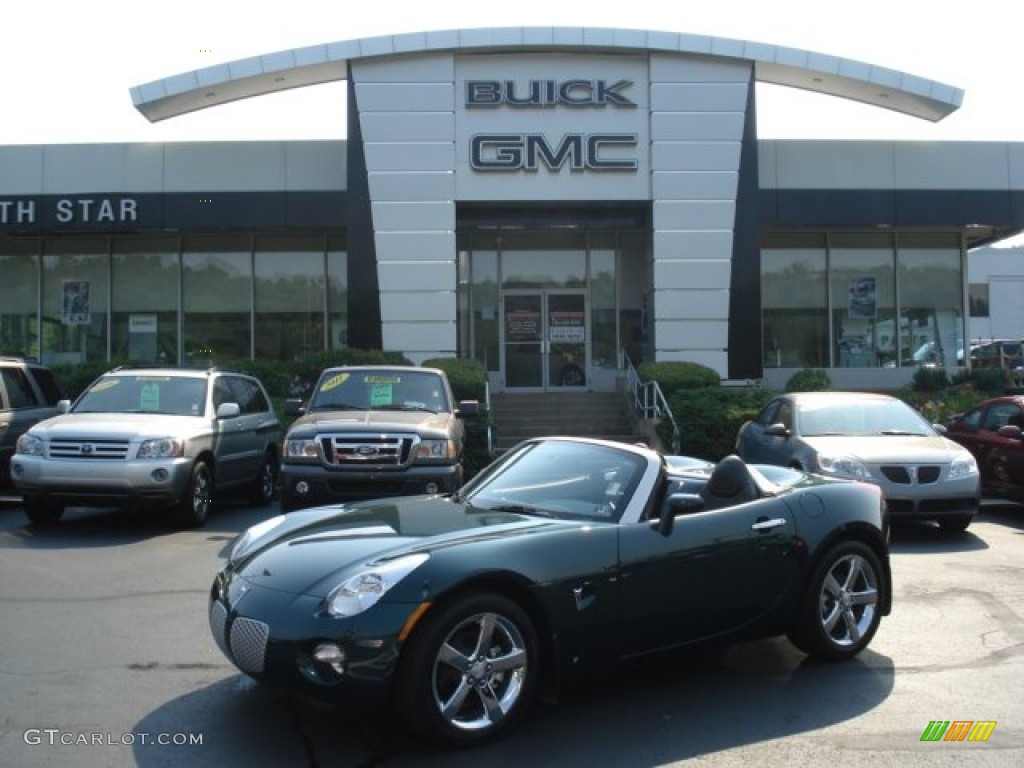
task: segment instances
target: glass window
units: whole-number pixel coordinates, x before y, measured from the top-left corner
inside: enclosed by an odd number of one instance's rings
[[[42,362],[50,365],[60,363],[76,363],[108,359],[107,338],[109,267],[108,242],[103,238],[62,237],[45,240],[43,246],[43,295]]]
[[[182,259],[182,279],[184,342],[185,363],[224,361],[249,358],[251,351],[251,289],[251,255],[248,238],[236,236],[209,236],[187,238]]]
[[[16,240],[0,239],[0,273],[3,277],[3,300],[0,304],[0,354],[23,357],[38,358],[40,354],[38,338],[37,311],[39,276],[39,241],[34,239]]]
[[[959,243],[955,236],[939,236],[927,238],[902,236],[897,256],[901,336],[900,358],[903,365],[939,366],[949,368],[964,364],[962,279]],[[946,240],[946,247],[941,247],[941,240]]]
[[[325,288],[324,239],[318,236],[262,236],[257,239],[255,258],[255,352],[258,359],[287,360],[324,351]]]
[[[896,304],[894,253],[890,234],[856,233],[835,235],[830,252],[830,301],[833,323],[833,364],[837,367],[873,367],[896,364],[898,342],[895,318]]]
[[[986,283],[971,283],[969,288],[970,318],[985,318],[989,317],[989,285]]]
[[[19,368],[5,367],[0,370],[7,393],[9,402],[6,407],[14,410],[39,406],[35,393],[24,370]]]
[[[505,289],[541,287],[584,287],[586,275],[586,248],[585,237],[582,232],[562,233],[545,232],[541,233],[503,233],[499,239],[502,252],[502,284]]]
[[[763,361],[765,367],[823,368],[829,366],[826,276],[826,252],[822,235],[788,235],[766,240],[761,260]]]
[[[152,363],[156,362],[176,365],[179,359],[178,328],[179,282],[179,242],[177,238],[126,238],[114,240],[111,264],[112,278],[112,353],[113,359]]]
[[[328,348],[332,350],[348,347],[348,276],[347,245],[344,237],[340,235],[330,235],[327,242],[327,302],[329,326]]]

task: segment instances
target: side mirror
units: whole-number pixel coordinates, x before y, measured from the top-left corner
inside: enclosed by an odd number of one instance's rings
[[[464,417],[475,417],[479,412],[479,402],[475,400],[468,400],[464,401],[459,401],[456,408],[456,415],[461,418]]]
[[[997,434],[1002,437],[1019,441],[1024,439],[1024,434],[1019,426],[1013,425],[1004,425],[997,430]]]
[[[62,415],[66,414],[70,411],[71,401],[67,399],[62,399],[57,402],[56,409],[57,413]]]
[[[238,417],[241,413],[239,404],[234,402],[226,402],[218,406],[216,414],[217,419],[226,419]]]
[[[772,424],[765,428],[764,433],[765,435],[775,437],[790,437],[790,432],[782,422]]]
[[[931,425],[938,435],[946,435],[948,431],[946,426],[942,424],[938,423],[934,423]]]
[[[305,408],[303,405],[303,400],[299,398],[287,398],[284,403],[284,414],[291,416],[302,416],[305,412]]]
[[[698,494],[684,493],[674,493],[667,497],[661,507],[657,527],[658,532],[664,536],[670,535],[673,529],[674,520],[677,514],[694,512],[702,510],[705,504],[704,498]]]

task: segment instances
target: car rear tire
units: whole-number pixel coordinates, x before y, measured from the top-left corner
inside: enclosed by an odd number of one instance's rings
[[[815,568],[810,579],[794,625],[789,634],[790,640],[799,648],[814,658],[831,661],[843,660],[855,656],[869,644],[880,624],[885,585],[881,563],[875,553],[863,543],[850,541],[839,544],[830,550]]]
[[[32,524],[39,526],[46,526],[56,524],[61,518],[64,512],[64,506],[59,503],[35,497],[25,497],[23,503],[24,509],[28,518]]]
[[[450,746],[470,746],[489,740],[504,732],[522,717],[534,700],[539,678],[539,655],[536,629],[526,612],[512,600],[494,593],[474,592],[442,605],[427,614],[403,650],[394,704],[399,716],[415,732],[424,738]]]
[[[941,518],[938,521],[940,528],[944,533],[957,534],[965,532],[972,520],[972,515],[967,514],[963,515],[952,515]]]
[[[268,452],[264,457],[259,471],[255,479],[249,496],[249,500],[253,506],[266,506],[272,503],[276,489],[277,475],[277,463],[273,454]]]
[[[212,510],[215,486],[213,471],[205,461],[197,460],[193,467],[188,486],[177,507],[175,517],[180,526],[190,528],[202,526]]]

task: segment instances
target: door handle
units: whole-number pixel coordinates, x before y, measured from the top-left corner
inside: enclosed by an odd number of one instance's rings
[[[770,519],[760,518],[751,526],[751,530],[758,531],[768,531],[785,525],[787,521],[785,518],[774,518]]]

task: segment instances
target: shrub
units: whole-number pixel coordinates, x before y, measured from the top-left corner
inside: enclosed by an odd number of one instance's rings
[[[912,381],[912,389],[919,392],[938,392],[947,388],[950,384],[950,380],[945,369],[940,367],[918,367],[914,374]]]
[[[636,369],[642,381],[657,381],[665,397],[670,398],[672,394],[681,389],[691,389],[716,386],[720,385],[720,378],[717,372],[706,366],[692,362],[682,361],[678,362],[651,362],[643,363]]]
[[[482,404],[486,397],[486,384],[487,376],[482,364],[477,360],[465,358],[436,358],[423,361],[422,367],[438,368],[445,372],[450,382],[456,400],[478,400]]]
[[[792,375],[787,382],[785,388],[785,392],[801,392],[822,391],[831,389],[831,380],[826,371],[819,369],[804,369]]]
[[[974,368],[968,370],[963,370],[954,376],[953,383],[959,386],[970,386],[977,390],[990,394],[1002,394],[1006,387],[1006,374],[1003,369],[994,367]]]
[[[714,386],[692,389],[679,390],[670,398],[669,405],[681,430],[680,453],[712,461],[716,461],[733,452],[737,433],[742,424],[755,416],[775,393],[771,391],[755,388]],[[669,438],[662,425],[658,430],[667,445]]]

